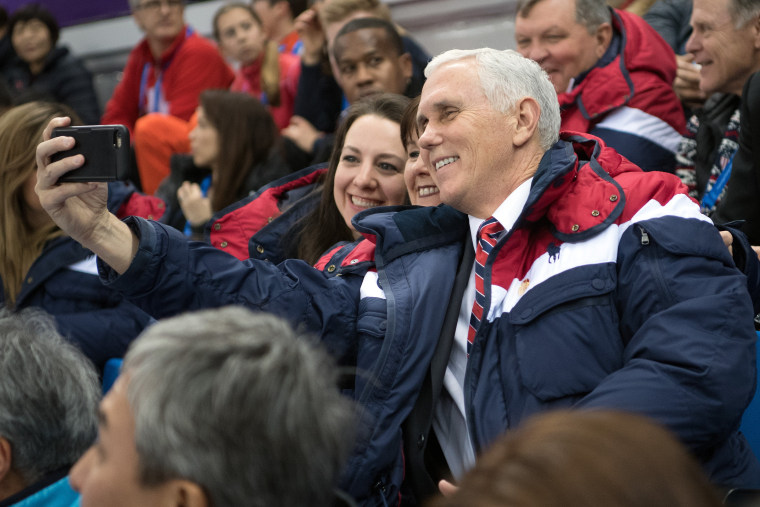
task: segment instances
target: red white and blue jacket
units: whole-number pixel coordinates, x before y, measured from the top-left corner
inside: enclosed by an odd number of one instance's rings
[[[740,419],[756,388],[754,315],[744,276],[738,270],[711,222],[701,214],[675,175],[643,172],[594,137],[567,134],[544,156],[534,176],[528,201],[514,228],[500,238],[485,264],[486,301],[483,321],[471,349],[464,384],[468,428],[477,455],[503,433],[534,413],[561,407],[622,409],[649,415],[673,430],[701,461],[715,483],[730,486],[760,485],[760,467],[738,430]],[[100,263],[101,279],[158,317],[194,309],[234,304],[274,313],[319,335],[342,366],[356,366],[357,376],[347,393],[361,403],[364,425],[340,485],[363,505],[398,504],[404,473],[401,426],[416,400],[435,349],[465,243],[471,240],[467,216],[445,205],[433,208],[378,208],[359,213],[353,224],[368,240],[343,248],[337,276],[330,276],[297,259],[275,264],[254,260],[241,261],[210,246],[186,240],[180,233],[157,223],[138,219],[127,220],[141,241],[136,258],[122,277]]]
[[[641,18],[628,12],[611,9],[613,26],[615,33],[612,44],[600,62],[583,76],[579,84],[569,91],[558,95],[561,111],[563,130],[591,133],[603,139],[607,145],[613,148],[646,171],[657,170],[673,172],[679,143],[686,126],[682,107],[672,88],[676,72],[675,56],[668,44]]]

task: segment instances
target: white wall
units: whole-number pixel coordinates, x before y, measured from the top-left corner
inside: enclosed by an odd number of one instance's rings
[[[452,48],[468,49],[486,46],[501,48],[514,48],[514,0],[385,0],[391,8],[394,20],[408,30],[414,38],[433,55]],[[131,17],[126,17],[69,27],[62,30],[61,42],[69,46],[75,54],[88,58],[105,54],[126,53],[142,36]],[[210,35],[213,14],[225,0],[214,0],[190,5],[186,9],[186,20],[203,35]]]

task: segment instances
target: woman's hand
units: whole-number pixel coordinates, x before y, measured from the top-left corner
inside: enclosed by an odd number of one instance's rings
[[[185,181],[177,191],[178,200],[184,216],[192,226],[201,226],[211,219],[212,215],[210,200],[202,195],[201,189],[199,185]]]
[[[126,271],[137,250],[137,238],[126,225],[107,210],[107,183],[58,183],[59,177],[70,170],[80,167],[84,162],[83,155],[75,155],[52,163],[51,156],[58,152],[70,149],[74,146],[74,139],[66,136],[51,138],[52,128],[70,125],[70,118],[53,118],[43,132],[43,142],[38,145],[36,154],[37,168],[37,182],[35,190],[38,195],[42,206],[60,228],[67,234],[100,257],[120,274]],[[124,247],[131,244],[131,248]]]

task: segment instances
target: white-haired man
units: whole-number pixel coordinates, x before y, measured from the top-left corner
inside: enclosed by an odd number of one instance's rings
[[[753,311],[744,276],[738,272],[713,225],[701,215],[675,176],[656,172],[646,174],[597,140],[576,135],[558,139],[560,116],[555,90],[538,65],[513,51],[482,50],[445,52],[429,65],[417,116],[423,160],[430,168],[445,206],[404,210],[370,209],[355,217],[355,227],[370,239],[344,247],[337,262],[321,273],[300,260],[279,264],[250,260],[243,263],[210,246],[190,242],[162,225],[137,219],[122,222],[104,211],[105,189],[99,185],[55,185],[59,176],[82,162],[74,156],[51,164],[50,155],[71,145],[63,136],[43,142],[38,149],[38,193],[44,207],[62,228],[99,255],[102,278],[159,317],[189,308],[238,303],[281,314],[319,334],[341,364],[355,365],[359,374],[343,391],[361,402],[366,423],[341,483],[363,506],[397,502],[400,494],[412,492],[419,500],[435,492],[435,479],[461,475],[493,440],[531,414],[560,407],[613,408],[647,414],[671,428],[698,455],[715,482],[732,486],[747,485],[760,478],[760,467],[736,428],[755,384]],[[48,130],[68,121],[53,119]]]

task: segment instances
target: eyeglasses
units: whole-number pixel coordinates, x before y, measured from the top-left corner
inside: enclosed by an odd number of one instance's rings
[[[163,5],[170,9],[178,9],[183,5],[184,1],[182,0],[150,0],[140,4],[135,7],[136,10],[155,11],[159,11]]]

